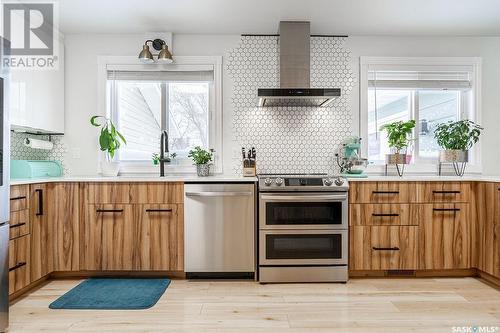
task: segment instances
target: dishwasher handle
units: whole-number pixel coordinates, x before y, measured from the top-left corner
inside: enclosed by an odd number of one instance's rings
[[[204,192],[187,192],[184,194],[188,197],[229,197],[248,196],[252,196],[254,192],[248,191],[237,191],[239,192],[233,191],[208,191]]]

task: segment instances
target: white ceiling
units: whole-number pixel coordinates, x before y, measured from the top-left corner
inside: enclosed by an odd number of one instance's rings
[[[175,33],[230,34],[253,33],[267,34],[276,32],[279,20],[311,20],[312,33],[324,34],[375,35],[455,35],[466,36],[489,35],[500,35],[500,0],[60,0],[59,4],[60,8],[60,25],[63,33],[143,33],[147,31],[170,31]]]

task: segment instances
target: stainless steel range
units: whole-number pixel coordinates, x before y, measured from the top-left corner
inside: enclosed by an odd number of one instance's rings
[[[331,178],[324,174],[311,174],[307,175],[259,175],[259,279],[260,283],[281,282],[346,282],[348,277],[348,182],[343,178]]]

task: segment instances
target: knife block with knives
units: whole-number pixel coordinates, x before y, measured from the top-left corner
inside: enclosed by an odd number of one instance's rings
[[[256,151],[254,147],[248,150],[247,154],[244,147],[242,148],[243,166],[243,176],[246,177],[255,177],[256,175]]]

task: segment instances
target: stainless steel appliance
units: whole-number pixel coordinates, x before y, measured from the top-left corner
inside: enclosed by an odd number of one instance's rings
[[[204,184],[185,184],[185,270],[188,277],[253,277],[255,272],[255,184],[241,183],[228,184],[206,183]]]
[[[259,281],[264,283],[273,282],[346,282],[348,277],[348,183],[343,177],[331,178],[322,174],[313,175],[259,175]]]
[[[258,89],[258,99],[260,107],[273,106],[301,106],[324,107],[332,103],[335,99],[341,95],[341,89],[337,88],[310,88],[310,22],[304,21],[282,21],[279,25],[279,44],[280,56],[279,60],[280,68],[280,88],[268,88]]]
[[[8,265],[9,257],[8,249],[9,245],[9,195],[10,191],[9,184],[9,160],[10,156],[9,147],[9,122],[7,108],[7,98],[6,93],[7,79],[0,74],[0,332],[4,332],[8,328],[9,310],[9,299],[8,292],[9,286],[8,282],[9,278],[8,273],[9,269]]]

